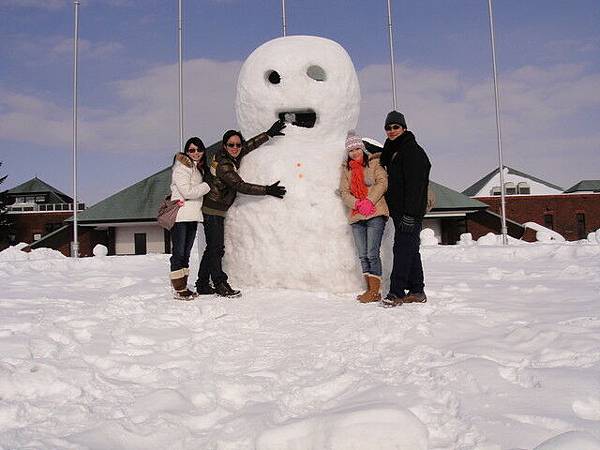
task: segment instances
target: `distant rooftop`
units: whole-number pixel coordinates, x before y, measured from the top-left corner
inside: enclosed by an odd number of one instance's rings
[[[600,180],[583,180],[568,189],[563,192],[565,193],[586,192],[600,192]]]
[[[34,178],[6,191],[6,195],[14,196],[23,195],[21,196],[46,193],[50,194],[47,202],[54,203],[72,203],[73,199],[69,196],[38,178],[34,176]]]
[[[495,176],[499,175],[499,168],[495,168],[495,169],[473,184],[461,192],[470,197],[480,195],[482,190]],[[519,171],[508,166],[504,166],[504,169],[508,171],[509,174],[524,178],[541,184],[557,191],[562,192],[564,188],[526,173]]]

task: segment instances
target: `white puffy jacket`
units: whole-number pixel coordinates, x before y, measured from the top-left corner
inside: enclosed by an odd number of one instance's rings
[[[203,222],[203,216],[201,211],[203,196],[210,191],[210,187],[203,181],[201,172],[195,167],[195,163],[190,157],[183,153],[177,153],[172,169],[171,190],[171,200],[183,200],[184,204],[179,210],[177,215],[176,222],[196,221]]]

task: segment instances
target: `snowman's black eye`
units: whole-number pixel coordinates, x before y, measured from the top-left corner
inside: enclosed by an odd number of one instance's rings
[[[281,80],[281,78],[278,72],[274,70],[269,70],[265,75],[267,80],[272,84],[279,84]]]
[[[321,66],[315,65],[311,65],[307,70],[307,75],[312,79],[316,81],[325,81],[326,79],[326,75],[325,71]]]

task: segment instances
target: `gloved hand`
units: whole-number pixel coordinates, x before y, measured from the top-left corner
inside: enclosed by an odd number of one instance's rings
[[[266,132],[266,133],[269,137],[280,136],[285,136],[283,135],[285,134],[280,131],[285,128],[286,124],[281,120],[277,120]]]
[[[403,215],[400,220],[400,230],[403,232],[411,232],[415,230],[416,223],[416,219],[414,217],[406,215]]]
[[[183,207],[184,205],[184,200],[180,199],[177,202],[177,203],[179,207]]]
[[[371,201],[370,199],[366,198],[362,200],[358,200],[356,208],[360,214],[366,217],[373,215],[375,213],[376,209],[374,205]]]
[[[272,196],[275,197],[282,199],[286,193],[286,188],[283,186],[279,186],[280,181],[278,181],[274,183],[266,186],[266,195]]]

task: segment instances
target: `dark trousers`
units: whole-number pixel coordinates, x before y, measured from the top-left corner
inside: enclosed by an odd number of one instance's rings
[[[411,293],[422,293],[424,290],[424,279],[423,270],[420,252],[420,232],[422,227],[422,223],[417,223],[413,231],[409,232],[400,231],[400,217],[393,217],[395,229],[393,251],[393,266],[390,278],[390,292],[402,297],[407,289]]]
[[[220,216],[204,214],[204,230],[206,245],[200,264],[196,284],[197,287],[208,285],[210,279],[215,286],[227,280],[229,276],[222,270],[222,261],[224,254],[224,224],[225,218]]]
[[[172,255],[170,259],[170,268],[172,272],[184,268],[188,268],[190,255],[196,235],[198,221],[188,222],[176,222],[171,231],[172,249]]]

